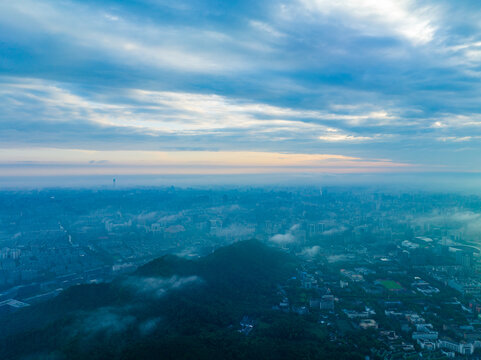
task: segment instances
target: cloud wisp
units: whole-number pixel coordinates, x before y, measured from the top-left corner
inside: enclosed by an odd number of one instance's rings
[[[180,289],[189,286],[199,285],[203,283],[203,281],[200,277],[196,276],[178,277],[180,276],[173,276],[168,278],[154,277],[131,277],[124,281],[124,285],[130,289],[135,293],[144,296],[149,296],[155,299],[158,299],[166,295],[170,291]]]

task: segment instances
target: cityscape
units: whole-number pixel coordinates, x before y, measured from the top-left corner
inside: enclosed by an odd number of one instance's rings
[[[481,226],[481,197],[457,194],[417,193],[334,187],[197,189],[168,187],[159,189],[52,190],[3,192],[1,198],[2,247],[0,251],[0,312],[5,320],[28,307],[47,302],[71,286],[107,282],[126,273],[131,273],[153,259],[169,254],[188,259],[201,258],[224,246],[253,239],[292,255],[301,260],[293,273],[277,286],[278,302],[271,305],[274,310],[309,318],[316,326],[329,331],[329,341],[340,346],[358,346],[357,350],[368,357],[388,359],[423,358],[436,359],[464,356],[476,358],[481,352],[481,254],[478,243]],[[256,319],[246,314],[239,322],[241,332],[248,336],[256,333]],[[351,336],[359,336],[364,343],[353,343]]]

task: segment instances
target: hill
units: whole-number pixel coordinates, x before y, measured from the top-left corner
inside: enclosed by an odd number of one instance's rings
[[[319,332],[314,323],[301,317],[272,310],[272,306],[279,302],[278,285],[287,281],[295,272],[296,260],[287,254],[254,240],[232,244],[198,260],[188,260],[169,255],[149,262],[130,275],[121,277],[108,284],[85,285],[69,288],[52,301],[22,310],[3,320],[0,326],[5,330],[0,336],[0,358],[5,359],[186,359],[255,359],[322,358],[327,350],[336,351],[325,341],[326,335]],[[248,318],[255,325],[252,333],[241,332],[240,320]]]

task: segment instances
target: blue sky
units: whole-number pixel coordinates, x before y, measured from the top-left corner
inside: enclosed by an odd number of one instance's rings
[[[481,5],[476,1],[345,0],[229,1],[177,0],[97,1],[20,0],[0,2],[0,173],[9,176],[72,174],[135,174],[299,172],[339,173],[388,172],[477,172],[481,169]]]

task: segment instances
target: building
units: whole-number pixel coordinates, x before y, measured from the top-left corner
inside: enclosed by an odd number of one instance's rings
[[[312,308],[320,308],[320,306],[321,300],[318,298],[311,298],[309,301],[309,306]]]
[[[0,302],[0,314],[3,314],[12,312],[22,308],[30,306],[29,304],[13,299],[9,299],[4,301]]]
[[[449,339],[440,339],[438,342],[438,347],[443,349],[447,349],[463,355],[469,355],[473,354],[474,350],[474,346],[472,343],[462,342],[457,342],[453,340]]]
[[[420,332],[415,331],[412,335],[412,339],[416,340],[420,339],[427,340],[436,340],[438,337],[438,332],[434,331]]]
[[[433,330],[433,326],[430,324],[424,324],[420,323],[422,324],[416,324],[416,331],[414,331],[412,335],[412,339],[416,340],[420,339],[425,340],[437,340],[438,338],[438,332]]]
[[[320,309],[323,310],[334,310],[334,296],[332,295],[323,295],[320,302]]]
[[[363,329],[378,329],[378,325],[376,321],[373,319],[362,319],[359,324],[359,326]]]
[[[419,338],[417,341],[418,345],[422,348],[420,349],[432,351],[436,350],[437,346],[436,342],[426,339]]]

